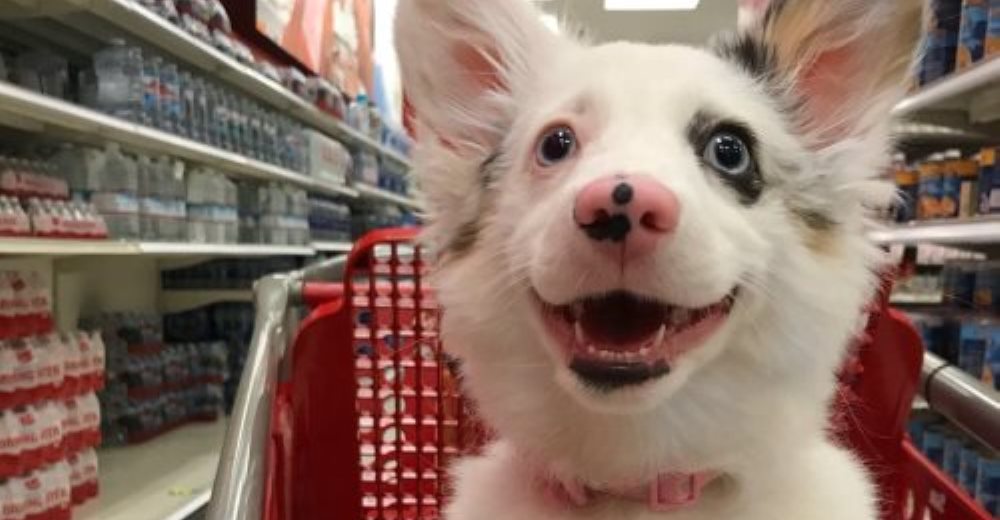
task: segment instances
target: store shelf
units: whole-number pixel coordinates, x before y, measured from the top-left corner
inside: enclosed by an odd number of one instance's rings
[[[227,423],[221,420],[214,423],[186,426],[140,445],[99,451],[100,496],[73,513],[74,520],[183,520],[208,503]]]
[[[943,298],[941,294],[934,295],[900,294],[892,294],[889,301],[890,305],[913,306],[935,306],[943,304]]]
[[[906,98],[895,107],[893,112],[897,115],[910,115],[921,111],[932,110],[966,110],[973,97],[984,90],[993,86],[1000,81],[1000,59],[991,59],[980,63],[966,70],[951,75],[934,82]]]
[[[384,190],[371,186],[363,184],[356,184],[355,187],[362,198],[378,201],[396,204],[412,210],[420,210],[423,206],[415,199]]]
[[[86,255],[92,255],[113,256],[137,254],[134,244],[116,241],[90,240],[65,240],[22,238],[0,238],[0,256],[11,255],[77,256]]]
[[[327,253],[347,253],[351,251],[353,246],[352,242],[322,241],[315,241],[310,245],[315,251]]]
[[[357,197],[357,192],[349,188],[320,182],[308,176],[158,130],[119,119],[58,99],[42,95],[5,82],[0,82],[0,124],[5,124],[6,115],[13,115],[18,126],[24,126],[25,122],[34,123],[43,131],[52,129],[77,136],[83,141],[114,141],[128,147],[152,153],[169,155],[218,168],[233,175],[269,181],[281,181],[293,184],[312,192],[338,196]]]
[[[253,303],[254,295],[251,289],[240,290],[235,288],[228,290],[164,290],[160,293],[159,308],[163,313],[176,313],[190,310],[221,302],[232,302]]]
[[[898,136],[901,141],[907,144],[922,144],[937,147],[943,146],[974,145],[984,145],[992,142],[993,138],[989,134],[941,125],[917,123],[899,123],[893,127],[893,133]]]
[[[0,256],[10,255],[65,256],[112,256],[135,255],[164,256],[223,256],[246,257],[277,256],[313,256],[316,252],[309,247],[260,245],[250,244],[215,244],[140,242],[105,240],[66,240],[23,238],[0,238]]]
[[[906,244],[933,243],[947,245],[982,245],[1000,243],[1000,218],[945,221],[934,221],[909,224],[870,232],[869,236],[873,241],[883,244]]]
[[[404,168],[409,168],[409,161],[402,155],[351,128],[331,115],[326,114],[266,76],[198,39],[130,0],[61,0],[85,10],[138,39],[173,55],[190,65],[198,68],[257,99],[274,107],[305,124],[331,136],[352,147],[366,149]]]
[[[287,256],[313,256],[316,252],[309,247],[244,244],[210,244],[176,243],[144,242],[136,244],[141,254],[160,256],[223,256],[246,257]]]

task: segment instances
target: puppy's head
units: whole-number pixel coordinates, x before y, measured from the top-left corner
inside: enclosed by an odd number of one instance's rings
[[[820,430],[836,368],[870,290],[875,251],[863,238],[865,203],[887,197],[892,192],[873,180],[886,155],[889,111],[902,92],[920,27],[920,0],[791,0],[775,2],[738,34],[722,37],[709,49],[617,43],[589,46],[549,32],[525,0],[408,0],[401,3],[396,27],[405,87],[421,124],[416,162],[428,208],[427,238],[441,255],[435,282],[445,309],[445,344],[466,361],[470,388],[490,422],[526,449],[549,454],[576,471],[602,478],[667,463],[681,464],[732,451],[732,438],[719,431],[750,431],[775,419],[771,409],[798,412],[797,427]]]

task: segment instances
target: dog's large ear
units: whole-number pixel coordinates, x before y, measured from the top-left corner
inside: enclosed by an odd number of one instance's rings
[[[754,72],[764,75],[791,98],[795,121],[814,147],[821,148],[849,138],[864,138],[872,129],[884,125],[892,108],[905,91],[920,38],[925,1],[921,0],[771,0],[761,16],[742,31],[743,59],[753,59]]]
[[[561,40],[541,22],[538,12],[526,0],[401,0],[397,13],[395,39],[406,92],[422,128],[437,134],[420,138],[440,139],[458,151],[483,151],[492,147],[502,138],[512,112],[513,99],[545,57]]]

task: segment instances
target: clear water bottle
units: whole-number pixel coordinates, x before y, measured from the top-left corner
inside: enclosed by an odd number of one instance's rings
[[[195,83],[191,73],[182,70],[179,74],[180,95],[182,112],[181,121],[181,134],[195,140],[200,140],[195,137],[196,131],[194,124],[195,118],[194,114],[195,108]]]
[[[162,63],[162,59],[156,56],[147,56],[143,63],[141,78],[143,88],[142,107],[142,123],[148,126],[157,127],[161,127],[160,98],[160,67]]]
[[[129,46],[122,39],[116,39],[111,42],[110,46],[97,52],[94,56],[95,93],[94,100],[97,108],[111,115],[132,121],[140,121],[142,110],[142,86],[141,82],[142,60],[141,49]]]
[[[365,135],[369,134],[371,130],[370,112],[369,101],[367,95],[362,93],[357,95],[356,99],[352,102],[348,110],[348,124]]]
[[[174,133],[183,134],[184,129],[180,79],[176,64],[164,61],[160,69],[160,95],[161,129]]]

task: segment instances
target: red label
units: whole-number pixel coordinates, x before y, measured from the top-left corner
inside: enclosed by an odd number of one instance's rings
[[[19,421],[22,426],[30,426],[35,424],[36,420],[33,413],[26,413],[19,416]]]
[[[16,352],[17,359],[20,363],[25,364],[32,362],[35,359],[30,349],[25,348],[23,349],[18,349]]]
[[[38,489],[42,486],[40,481],[37,477],[33,477],[25,481],[25,488],[33,491]]]

